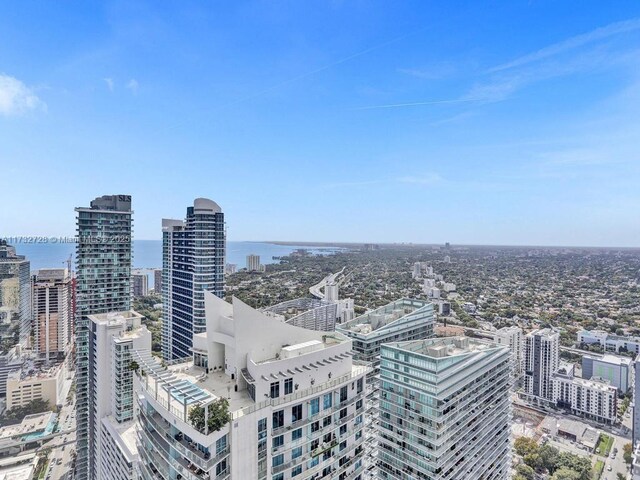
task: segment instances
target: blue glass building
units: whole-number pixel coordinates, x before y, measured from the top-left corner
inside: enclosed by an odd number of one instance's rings
[[[223,299],[224,294],[224,270],[226,246],[224,224],[224,215],[219,205],[210,199],[196,198],[193,206],[188,207],[185,220],[162,219],[163,239],[163,279],[162,283],[163,309],[163,318],[162,347],[164,360],[172,360],[192,355],[192,335],[205,331],[204,291],[208,291]]]

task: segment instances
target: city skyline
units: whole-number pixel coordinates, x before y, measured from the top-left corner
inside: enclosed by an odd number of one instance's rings
[[[66,236],[74,231],[72,208],[99,193],[122,192],[133,196],[136,239],[161,239],[161,218],[182,216],[181,207],[198,196],[216,199],[227,215],[228,240],[348,242],[637,247],[640,227],[636,221],[638,164],[635,143],[640,131],[636,112],[639,98],[640,6],[625,2],[614,6],[585,2],[577,12],[569,5],[543,3],[487,9],[470,3],[455,9],[409,2],[397,4],[296,3],[219,5],[211,9],[188,3],[167,7],[145,2],[114,2],[71,9],[17,2],[4,5],[0,23],[0,140],[0,201],[21,206],[0,211],[3,235]],[[394,218],[393,228],[385,227],[382,218]],[[46,201],[33,201],[34,192],[41,192]],[[29,183],[14,181],[29,172]]]

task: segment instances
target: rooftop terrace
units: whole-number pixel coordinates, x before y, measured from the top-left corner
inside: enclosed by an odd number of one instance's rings
[[[467,337],[447,337],[394,343],[390,345],[412,352],[417,353],[434,358],[442,358],[477,352],[486,351],[497,347],[496,344]]]
[[[364,314],[340,325],[339,329],[350,331],[356,333],[367,334],[391,324],[400,319],[416,313],[421,309],[426,311],[431,302],[420,300],[403,298]]]

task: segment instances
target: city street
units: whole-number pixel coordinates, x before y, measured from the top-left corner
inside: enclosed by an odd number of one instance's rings
[[[71,479],[71,475],[73,459],[71,452],[75,449],[76,430],[75,409],[75,401],[73,401],[62,407],[59,418],[59,429],[62,433],[41,447],[44,448],[51,448],[51,452],[49,456],[49,464],[45,476],[45,480]]]

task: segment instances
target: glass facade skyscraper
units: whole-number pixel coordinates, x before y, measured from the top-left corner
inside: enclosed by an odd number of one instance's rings
[[[510,474],[511,460],[511,401],[512,367],[510,351],[508,347],[464,337],[451,337],[384,344],[381,349],[378,457],[378,478],[401,480],[427,479],[432,480],[480,479],[507,480]]]
[[[210,199],[196,198],[193,206],[188,207],[185,220],[163,219],[162,225],[163,237],[163,326],[162,344],[164,360],[171,360],[191,356],[192,335],[205,332],[204,292],[208,291],[223,299],[224,294],[224,271],[226,246],[224,224],[224,215],[219,205]]]
[[[89,360],[94,357],[93,344],[89,340],[88,316],[102,313],[128,311],[131,307],[132,218],[131,195],[110,195],[97,198],[90,203],[90,207],[76,208],[77,218],[76,272],[77,278],[76,327],[76,378],[77,444],[76,479],[95,479],[96,470],[94,450],[95,444],[96,418],[92,400],[95,388],[94,381],[96,377],[89,369],[98,369],[98,365],[92,365]]]

